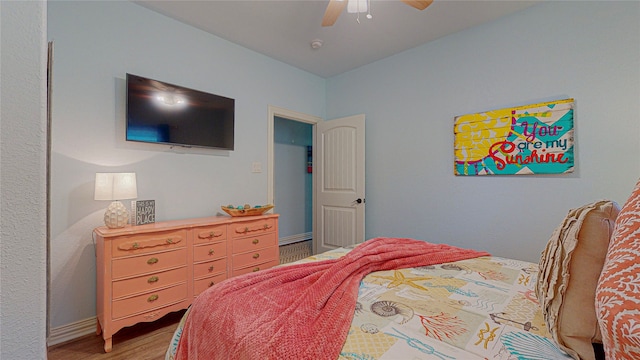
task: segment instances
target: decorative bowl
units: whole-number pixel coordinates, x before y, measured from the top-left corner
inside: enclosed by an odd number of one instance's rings
[[[256,216],[261,215],[275,207],[271,204],[270,204],[259,207],[255,207],[244,209],[230,208],[226,206],[221,206],[221,209],[230,215],[234,217],[245,216]]]

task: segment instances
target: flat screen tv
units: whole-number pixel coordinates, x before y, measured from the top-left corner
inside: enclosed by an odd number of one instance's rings
[[[234,124],[235,100],[225,97],[183,87],[127,73],[126,132],[126,140],[131,141],[166,144],[187,147],[197,147],[234,150]]]

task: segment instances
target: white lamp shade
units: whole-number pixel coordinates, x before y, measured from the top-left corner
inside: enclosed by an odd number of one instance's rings
[[[137,194],[136,173],[96,173],[94,200],[120,200],[137,198]]]

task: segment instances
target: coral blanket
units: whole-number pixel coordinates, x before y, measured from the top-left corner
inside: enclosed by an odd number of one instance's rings
[[[188,360],[233,359],[337,359],[346,337],[354,314],[360,280],[370,272],[438,264],[488,255],[488,253],[410,239],[386,238],[376,238],[361,244],[342,258],[274,268],[229,279],[210,288],[195,299],[189,311],[177,350],[176,359]]]

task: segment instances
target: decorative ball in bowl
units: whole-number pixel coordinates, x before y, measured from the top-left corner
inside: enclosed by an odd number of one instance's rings
[[[275,207],[273,204],[251,206],[248,204],[236,206],[232,205],[225,206],[221,206],[222,210],[228,214],[235,217],[240,216],[254,216],[261,215]]]

